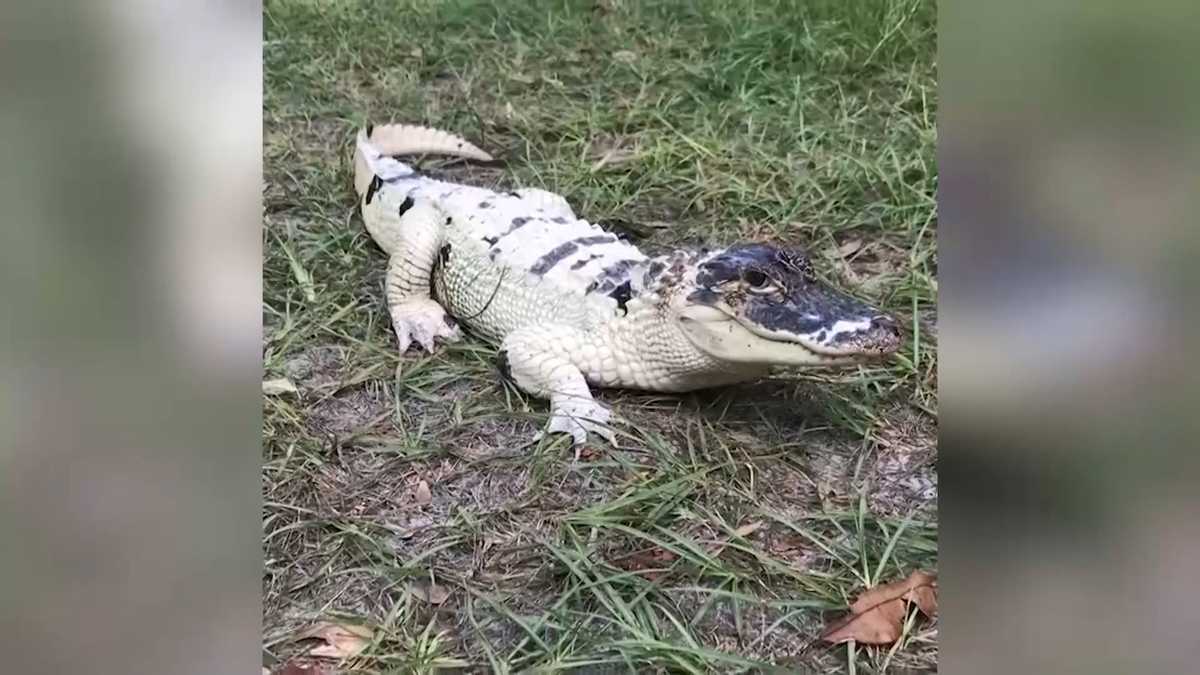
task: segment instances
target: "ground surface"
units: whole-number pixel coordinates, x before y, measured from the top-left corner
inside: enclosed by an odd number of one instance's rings
[[[935,12],[931,2],[619,2],[502,3],[268,0],[265,9],[264,355],[268,379],[287,378],[299,392],[264,396],[264,660],[284,659],[310,647],[291,638],[316,619],[344,618],[373,626],[376,640],[343,670],[417,673],[458,662],[480,672],[591,667],[580,672],[740,672],[761,663],[820,672],[929,670],[937,665],[937,624],[915,621],[895,648],[827,646],[814,638],[866,586],[937,566],[936,494]],[[434,355],[397,354],[381,291],[385,258],[362,228],[350,187],[349,156],[354,130],[368,121],[420,122],[459,132],[502,159],[495,167],[424,161],[421,169],[487,185],[540,186],[564,194],[583,216],[637,233],[645,250],[693,242],[783,241],[808,247],[823,275],[899,316],[909,340],[891,364],[836,373],[783,374],[767,382],[682,396],[601,392],[622,425],[620,449],[594,444],[577,464],[562,440],[525,447],[546,418],[546,405],[508,389],[495,373],[493,349],[472,338]]]

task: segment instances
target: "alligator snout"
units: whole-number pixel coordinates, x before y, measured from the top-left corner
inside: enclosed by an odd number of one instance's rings
[[[870,327],[861,339],[861,347],[863,351],[877,354],[882,356],[891,354],[898,350],[902,339],[901,333],[898,324],[890,317],[881,315],[872,318]]]

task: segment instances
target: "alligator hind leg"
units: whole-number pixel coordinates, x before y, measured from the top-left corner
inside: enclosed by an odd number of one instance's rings
[[[414,340],[429,353],[434,350],[435,341],[452,342],[460,339],[461,333],[454,319],[430,295],[430,276],[438,257],[442,240],[442,213],[429,202],[409,207],[397,220],[386,276],[386,297],[400,352],[404,353]]]
[[[521,390],[532,395],[550,399],[551,414],[548,432],[569,434],[577,446],[584,444],[590,431],[615,444],[615,435],[607,424],[611,416],[610,411],[594,399],[582,372],[568,357],[581,342],[577,329],[562,326],[524,327],[511,333],[504,340],[500,349],[501,369]]]

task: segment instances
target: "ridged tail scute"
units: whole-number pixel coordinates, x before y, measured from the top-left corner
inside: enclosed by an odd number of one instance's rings
[[[381,158],[408,155],[431,154],[459,157],[484,161],[492,161],[492,156],[459,136],[444,131],[422,126],[398,124],[391,124],[369,127],[360,131],[356,140],[354,185],[360,197],[366,192]]]

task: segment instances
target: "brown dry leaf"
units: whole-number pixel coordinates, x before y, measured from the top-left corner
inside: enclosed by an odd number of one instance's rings
[[[450,591],[440,585],[428,582],[420,582],[410,585],[408,589],[411,594],[421,600],[433,605],[441,605],[450,597]]]
[[[935,586],[919,586],[911,590],[904,595],[903,599],[916,605],[921,612],[926,616],[931,618],[936,614],[937,608],[937,598]]]
[[[650,550],[637,552],[614,561],[615,566],[626,571],[637,573],[644,578],[650,581],[655,581],[666,572],[661,568],[667,567],[678,558],[676,554],[666,549],[656,548]]]
[[[715,556],[719,554],[729,542],[737,538],[744,538],[748,536],[759,529],[764,525],[764,521],[755,521],[738,527],[729,538],[722,542],[708,545],[707,549],[711,555]]]
[[[342,659],[354,656],[361,652],[371,641],[374,637],[374,631],[368,627],[351,624],[340,624],[329,622],[322,622],[297,635],[296,640],[311,639],[315,638],[322,640],[326,643],[318,646],[309,651],[309,655],[314,656]]]
[[[936,576],[922,571],[914,571],[906,579],[868,589],[861,594],[850,607],[850,614],[831,625],[821,637],[822,640],[836,644],[853,640],[865,644],[890,644],[900,637],[902,624],[905,616],[905,601],[912,602],[917,605],[921,612],[931,617],[936,613],[937,606],[936,591]]]
[[[584,446],[577,452],[577,460],[592,461],[604,455],[601,450],[593,446]]]

